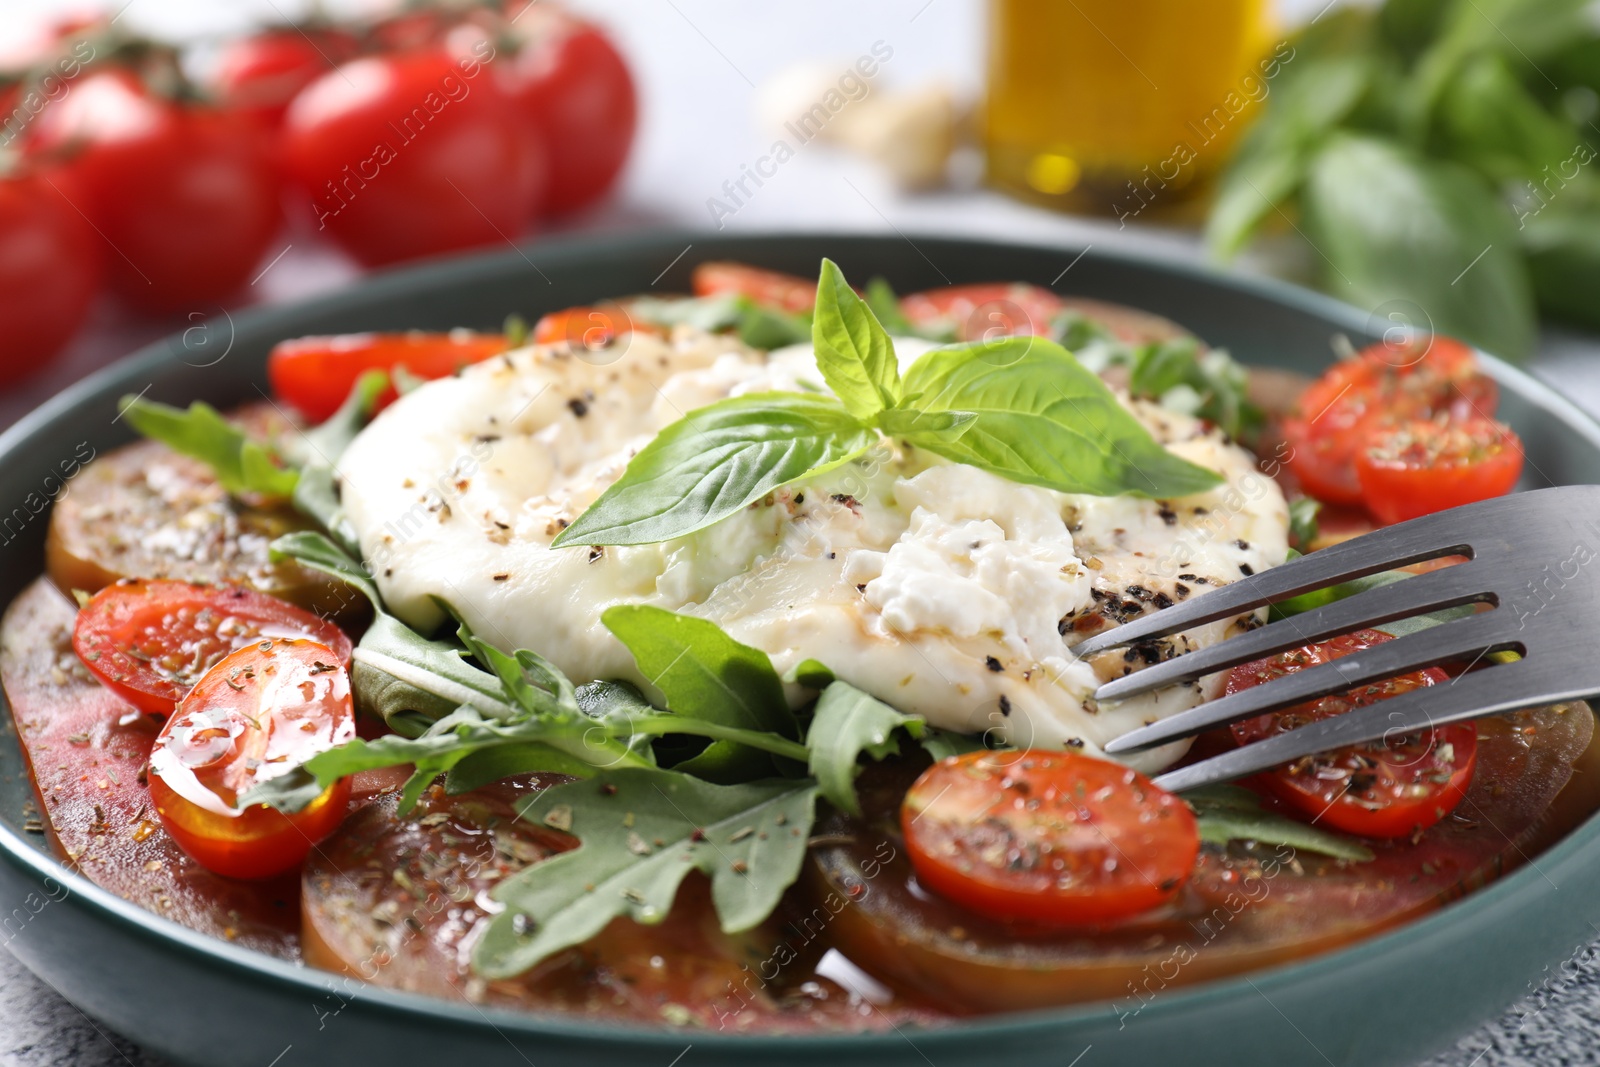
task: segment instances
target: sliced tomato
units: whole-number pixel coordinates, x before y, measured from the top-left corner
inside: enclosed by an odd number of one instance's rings
[[[1022,752],[978,752],[941,761],[917,778],[901,806],[901,825],[917,877],[928,889],[987,917],[1059,924],[1101,924],[1148,910],[1172,898],[1189,877],[1200,849],[1196,821],[1186,804],[1128,767],[1075,753],[1033,750]]]
[[[692,274],[692,290],[696,296],[742,295],[761,305],[795,313],[809,312],[815,307],[816,281],[784,273],[762,269],[735,262],[714,261],[699,264]]]
[[[216,663],[235,650],[269,639],[308,638],[326,646],[341,665],[350,661],[351,641],[334,623],[278,599],[237,586],[193,584],[174,580],[121,580],[98,591],[79,612],[73,634],[73,647],[86,666],[109,688],[136,707],[150,714],[167,715]]]
[[[1390,838],[1407,836],[1435,824],[1458,805],[1470,784],[1476,760],[1477,726],[1471,722],[1451,724],[1308,757],[1257,777],[1253,782],[1314,821],[1337,830],[1368,837]],[[1237,724],[1230,729],[1238,743],[1246,744],[1448,679],[1439,669],[1427,669],[1371,684]],[[1225,692],[1232,694],[1288,674],[1368,649],[1392,639],[1388,634],[1368,628],[1237,667],[1229,675]]]
[[[909,295],[901,300],[901,309],[908,321],[920,331],[951,336],[960,341],[972,341],[1019,335],[1046,336],[1054,319],[1064,306],[1063,300],[1048,289],[1024,283],[986,283],[945,287]]]
[[[455,374],[460,368],[506,351],[509,344],[503,335],[457,330],[446,333],[370,333],[307,337],[279,342],[268,356],[268,378],[274,392],[313,422],[321,422],[336,412],[362,374],[373,369],[390,370],[401,366],[413,376],[430,380]],[[378,400],[379,409],[396,398],[392,386]]]
[[[1421,420],[1404,423],[1375,433],[1355,459],[1355,467],[1367,507],[1383,523],[1394,523],[1511,492],[1519,477],[1525,460],[1521,441],[1508,426],[1490,419],[1473,418],[1464,420]]]
[[[1283,420],[1284,437],[1292,450],[1288,461],[1308,493],[1326,503],[1357,505],[1365,501],[1355,468],[1355,459],[1374,435],[1397,422],[1447,415],[1456,418],[1493,416],[1499,393],[1494,381],[1481,372],[1471,349],[1456,340],[1435,336],[1402,343],[1376,343],[1334,366],[1303,392],[1296,410]]]
[[[594,306],[580,306],[546,314],[538,320],[532,333],[532,343],[543,345],[566,343],[575,349],[580,347],[592,350],[603,348],[618,336],[633,332],[661,334],[662,330],[653,324],[636,321],[621,305],[608,303]]]
[[[248,879],[269,877],[296,868],[314,845],[336,830],[346,813],[351,787],[348,779],[337,782],[299,813],[287,814],[265,805],[239,806],[239,799],[256,786],[294,770],[311,757],[356,737],[348,674],[338,655],[327,647],[308,640],[262,640],[227,655],[205,674],[180,704],[159,735],[150,756],[150,796],[164,828],[192,859],[219,875]]]

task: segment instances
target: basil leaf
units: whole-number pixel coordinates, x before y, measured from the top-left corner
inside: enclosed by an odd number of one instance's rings
[[[853,417],[865,421],[896,405],[901,395],[899,367],[890,337],[866,303],[850,287],[835,262],[823,258],[811,331],[818,367],[827,385]]]
[[[921,717],[902,714],[890,706],[845,682],[835,681],[824,689],[817,703],[807,740],[810,751],[809,768],[823,796],[836,807],[852,815],[860,815],[861,809],[853,782],[859,771],[858,760],[863,752],[876,761],[895,753],[899,747],[893,732],[903,727],[913,738],[921,736],[925,722]]]
[[[811,336],[811,323],[807,316],[794,314],[761,305],[745,297],[739,297],[740,305],[737,331],[741,340],[752,347],[769,350],[809,341]]]
[[[1519,360],[1531,350],[1535,329],[1532,294],[1509,211],[1480,177],[1453,163],[1424,160],[1375,138],[1341,135],[1316,157],[1304,197],[1304,216],[1311,241],[1325,259],[1328,288],[1369,310],[1396,299],[1413,303],[1431,317],[1433,330],[1464,338],[1502,356]]]
[[[1015,337],[935,349],[918,359],[907,374],[904,389],[918,395],[917,406],[922,411],[962,411],[975,415],[956,439],[942,433],[907,434],[911,443],[952,460],[976,466],[1010,480],[1066,492],[1110,496],[1129,494],[1159,498],[1187,496],[1210,488],[1222,481],[1218,475],[1167,452],[1122,405],[1106,385],[1062,347],[1042,338]]]
[[[1447,154],[1496,180],[1538,179],[1547,167],[1553,173],[1573,152],[1583,138],[1569,123],[1551,113],[1514,75],[1506,59],[1496,55],[1481,55],[1465,64],[1440,99],[1436,126],[1438,139]]]
[[[210,466],[223,489],[234,496],[250,493],[274,497],[290,497],[299,475],[296,471],[279,465],[270,450],[224,419],[213,407],[196,400],[186,410],[128,395],[119,403],[122,415],[140,435],[160,441],[179,453],[199,460]]]
[[[916,336],[915,329],[903,313],[898,297],[887,280],[880,276],[875,276],[867,284],[865,298],[867,305],[879,322],[890,335],[907,337]]]
[[[1263,809],[1253,793],[1239,786],[1220,785],[1197,788],[1183,793],[1182,797],[1195,813],[1202,842],[1224,845],[1233,840],[1247,840],[1269,845],[1286,845],[1297,850],[1319,853],[1354,862],[1366,862],[1375,858],[1374,853],[1356,841]]]
[[[667,708],[676,715],[747,730],[772,732],[787,738],[798,738],[798,726],[786,702],[781,682],[765,652],[737,642],[710,621],[646,605],[616,605],[603,612],[602,622],[630,650],[641,673],[662,692]],[[772,763],[768,755],[730,741],[715,741],[701,753],[677,767],[681,770],[722,782],[770,773]]]
[[[553,541],[552,548],[570,545],[626,545],[655,543],[688,535],[737,512],[783,484],[842,465],[865,451],[878,437],[831,398],[775,391],[730,398],[694,411],[667,427],[632,459],[622,477]]]
[[[710,877],[713,902],[723,930],[734,934],[765,921],[800,872],[818,791],[814,781],[769,781],[719,786],[671,771],[634,769],[602,773],[590,779],[554,787],[517,802],[522,818],[537,825],[557,820],[580,838],[581,846],[527,867],[498,885],[492,895],[507,908],[493,919],[473,952],[473,970],[490,979],[517,976],[555,953],[589,939],[619,915],[652,925],[668,915],[681,880],[693,869]]]

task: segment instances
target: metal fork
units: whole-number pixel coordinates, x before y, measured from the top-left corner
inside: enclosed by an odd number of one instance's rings
[[[1111,755],[1148,748],[1393,676],[1451,661],[1484,661],[1488,653],[1510,649],[1522,658],[1488,664],[1442,685],[1425,687],[1286,732],[1163,774],[1154,781],[1174,792],[1232,779],[1332,749],[1508,711],[1600,695],[1600,485],[1543,489],[1462,506],[1399,524],[1329,547],[1123,624],[1077,645],[1080,657],[1172,634],[1344,581],[1440,557],[1463,555],[1466,561],[1379,586],[1105,683],[1095,694],[1100,703],[1125,699],[1354,630],[1458,605],[1479,603],[1493,606],[1207,703],[1121,735],[1104,747]]]

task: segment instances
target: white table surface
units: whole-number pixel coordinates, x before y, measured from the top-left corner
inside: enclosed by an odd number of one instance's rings
[[[937,78],[968,94],[981,84],[982,10],[978,0],[810,0],[803,4],[753,6],[745,0],[582,0],[575,3],[608,24],[633,62],[643,101],[641,134],[625,180],[611,202],[559,227],[563,232],[651,228],[710,230],[714,223],[706,202],[772,143],[756,119],[755,87],[798,60],[846,66],[880,40],[894,49],[874,88],[914,88]],[[918,196],[901,196],[870,165],[809,144],[723,223],[727,232],[820,229],[955,234],[1142,249],[1194,261],[1202,257],[1191,231],[1058,216],[971,188]],[[1501,1067],[1519,1063],[1562,1064],[1600,1060],[1600,946],[1590,945],[1528,989],[1527,999],[1429,1063],[1429,1067]],[[163,1062],[96,1024],[21,967],[8,953],[0,953],[0,1067],[142,1067]],[[135,316],[106,302],[60,360],[38,378],[0,394],[0,429],[10,424],[63,386],[150,341],[219,314],[215,307],[157,320]],[[236,304],[288,302],[350,284],[359,274],[346,259],[300,235],[287,233],[263,261],[264,274]],[[302,6],[286,0],[113,0],[103,6],[134,24],[180,37],[219,33]],[[1531,369],[1589,411],[1600,414],[1600,340],[1572,332],[1547,330]],[[84,6],[82,0],[0,0],[0,38],[53,11]],[[1288,8],[1316,12],[1321,0],[1292,0]],[[1289,1061],[1310,1063],[1325,1060],[1308,1047]]]

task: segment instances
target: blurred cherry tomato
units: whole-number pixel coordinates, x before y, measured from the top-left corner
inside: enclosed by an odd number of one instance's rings
[[[359,42],[349,33],[334,29],[274,29],[229,42],[221,51],[213,78],[213,89],[223,106],[258,121],[265,128],[277,128],[293,97],[308,84],[358,54]]]
[[[1475,417],[1467,419],[1417,420],[1394,426],[1373,435],[1355,458],[1355,467],[1367,508],[1383,523],[1394,523],[1511,492],[1525,462],[1521,441],[1509,427],[1493,420]]]
[[[961,341],[977,341],[1003,336],[1025,335],[1046,336],[1054,319],[1063,307],[1063,300],[1047,289],[1024,283],[981,283],[946,287],[905,296],[901,302],[902,313],[914,326],[932,333],[945,333]]]
[[[268,378],[274,392],[315,423],[329,418],[348,397],[357,379],[368,370],[402,367],[418,378],[433,379],[451,375],[461,368],[507,350],[505,336],[460,330],[447,333],[376,333],[305,337],[278,343],[268,357]],[[392,386],[379,397],[377,408],[383,408],[396,397]]]
[[[135,305],[154,310],[201,309],[229,295],[249,280],[276,232],[280,218],[277,185],[260,131],[209,107],[182,105],[152,95],[131,71],[113,70],[83,76],[69,93],[47,107],[29,127],[27,149],[37,157],[58,162],[82,197],[73,201],[104,238],[111,287]]]
[[[758,304],[793,313],[808,313],[814,308],[816,296],[816,281],[788,274],[729,261],[710,261],[698,265],[693,271],[691,285],[695,296],[742,295]]]
[[[41,177],[19,177],[0,180],[0,385],[33,373],[60,350],[78,328],[95,295],[102,272],[102,241],[66,198]]]
[[[216,874],[245,879],[266,878],[297,867],[314,845],[334,832],[347,812],[351,786],[346,778],[329,787],[299,813],[287,814],[262,804],[240,807],[238,800],[258,784],[294,770],[311,757],[356,737],[348,674],[335,653],[308,640],[265,640],[234,651],[213,666],[181,701],[158,736],[150,756],[150,799],[164,828],[191,858]]]
[[[527,5],[525,0],[510,27],[523,41],[515,55],[496,61],[496,70],[509,94],[541,130],[551,151],[550,178],[542,209],[555,215],[579,209],[603,197],[614,184],[628,156],[637,126],[637,99],[633,79],[622,56],[602,30],[563,11],[542,5]]]
[[[311,204],[319,225],[361,262],[376,265],[514,238],[522,232],[542,199],[548,165],[543,140],[475,57],[454,58],[441,46],[410,53],[358,59],[316,80],[295,98],[285,118],[283,152],[286,170]]]

